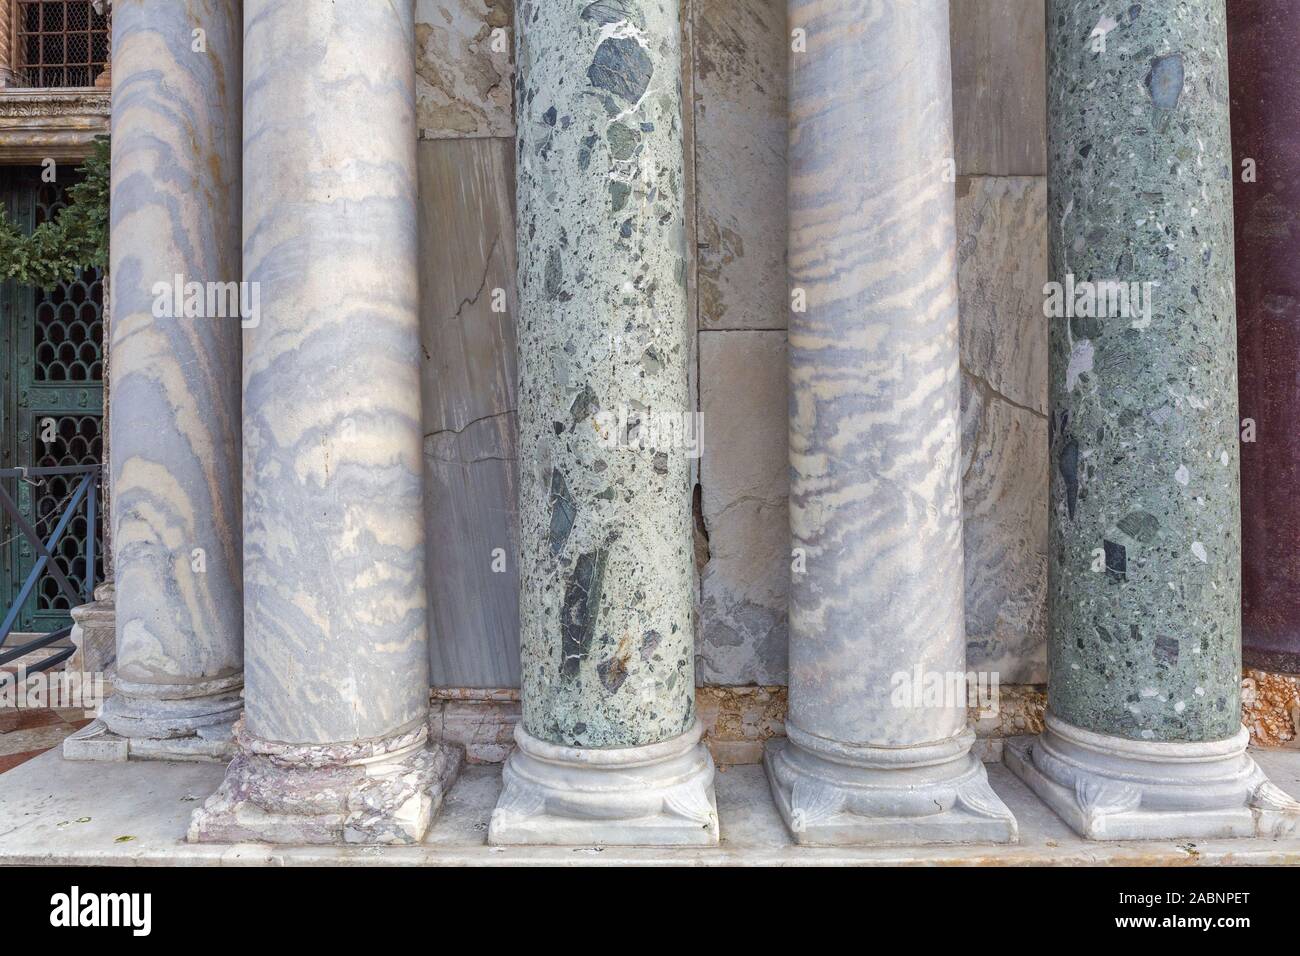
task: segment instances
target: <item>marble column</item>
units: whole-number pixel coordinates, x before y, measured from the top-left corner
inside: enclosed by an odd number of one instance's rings
[[[1295,55],[1300,48],[1300,6],[1289,0],[1259,0],[1228,5],[1228,19],[1237,281],[1240,416],[1244,422],[1241,451],[1242,513],[1242,639],[1244,663],[1269,671],[1300,674],[1300,431],[1295,427],[1300,418],[1300,264],[1300,88],[1296,75]]]
[[[948,12],[947,0],[889,3],[872,0],[789,0],[789,27],[807,43],[790,54],[789,263],[791,298],[789,345],[792,568],[788,737],[770,741],[764,760],[775,801],[796,842],[809,844],[1007,842],[1017,839],[1016,821],[988,784],[967,720],[960,487],[959,359],[954,194]]]
[[[246,331],[244,362],[244,567],[247,690],[245,718],[235,732],[241,749],[218,792],[193,815],[190,840],[292,843],[411,843],[420,841],[461,761],[458,750],[428,743],[428,677],[419,370],[413,7],[408,1],[245,0],[244,278],[260,290],[262,321]]]
[[[1240,721],[1240,548],[1232,193],[1224,0],[1163,0],[1118,8],[1108,0],[1049,0],[1049,279],[1045,300],[1050,344],[1049,710],[1042,736],[1008,748],[1008,763],[1073,829],[1092,839],[1201,838],[1283,833],[1294,827],[1300,807],[1267,781],[1246,751],[1247,733]]]
[[[686,374],[690,347],[685,295],[679,0],[579,3],[525,0],[517,6],[519,322],[519,493],[523,718],[488,835],[492,843],[708,844],[718,841],[712,761],[703,745],[694,700],[689,461],[681,426],[692,424]]]
[[[113,373],[109,426],[111,430],[116,614],[116,690],[97,721],[65,742],[66,757],[91,759],[228,757],[232,754],[231,725],[240,712],[243,665],[240,497],[240,315],[210,308],[208,295],[177,301],[174,288],[222,286],[240,280],[241,6],[239,0],[171,2],[156,0],[117,0],[114,14],[110,272],[113,278],[110,354]],[[206,33],[206,49],[196,52],[191,38],[197,23]]]

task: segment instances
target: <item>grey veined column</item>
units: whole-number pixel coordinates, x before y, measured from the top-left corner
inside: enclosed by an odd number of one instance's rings
[[[523,716],[489,832],[493,843],[707,844],[718,841],[712,766],[694,709],[691,540],[688,448],[693,429],[686,371],[689,349],[685,296],[680,48],[677,0],[630,0],[594,3],[524,0],[517,6],[519,277],[521,620]]]
[[[947,1],[791,0],[789,260],[792,301],[789,335],[792,567],[788,738],[770,743],[765,760],[775,800],[797,843],[1002,842],[1016,839],[1016,821],[990,787],[967,724],[960,491],[959,365],[954,192],[950,164],[953,153]]]
[[[240,145],[241,2],[120,0],[114,5],[111,206],[111,434],[116,603],[116,692],[103,707],[102,719],[66,741],[65,754],[72,759],[215,758],[232,754],[231,724],[239,714],[243,669],[240,498],[240,317],[236,285],[240,277]]]
[[[1050,280],[1046,299],[1050,336],[1049,710],[1044,733],[1031,744],[1008,747],[1008,764],[1078,832],[1093,839],[1196,838],[1280,833],[1295,828],[1300,806],[1267,781],[1249,755],[1240,716],[1240,537],[1232,183],[1224,2],[1168,0],[1121,6],[1104,0],[1052,0],[1048,3]]]
[[[220,789],[193,817],[189,838],[200,841],[408,843],[421,839],[460,761],[459,752],[427,742],[428,681],[419,386],[413,7],[409,1],[245,0],[244,277],[260,289],[262,321],[246,334],[244,364],[244,543],[247,679],[245,719],[235,733],[241,748]]]

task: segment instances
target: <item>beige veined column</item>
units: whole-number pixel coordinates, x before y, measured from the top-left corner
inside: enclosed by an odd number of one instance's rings
[[[237,0],[166,2],[159,0],[118,0],[114,8],[110,274],[113,282],[110,331],[113,555],[116,585],[116,693],[102,708],[102,718],[64,743],[66,757],[90,759],[229,757],[232,752],[231,725],[240,712],[243,664],[240,496],[240,400],[241,314],[225,295],[240,279],[241,3]]]
[[[413,5],[389,0],[245,0],[244,277],[261,291],[262,320],[246,334],[244,372],[244,546],[247,674],[246,715],[237,735],[241,749],[221,788],[191,819],[191,840],[305,843],[408,843],[420,841],[460,763],[460,752],[427,742],[428,678],[419,369]]]
[[[954,189],[946,170],[953,154],[947,1],[791,0],[789,258],[792,299],[789,334],[792,573],[788,738],[770,744],[765,760],[775,800],[797,843],[825,844],[1013,841],[1017,822],[989,785],[967,724],[960,490],[959,367]]]

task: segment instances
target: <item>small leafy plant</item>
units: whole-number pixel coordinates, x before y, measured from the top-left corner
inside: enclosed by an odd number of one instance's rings
[[[9,217],[5,209],[0,205],[0,279],[13,279],[28,285],[48,287],[74,279],[80,269],[93,267],[104,269],[108,260],[108,221],[110,186],[110,151],[107,137],[98,137],[82,169],[84,179],[66,191],[67,203],[53,218],[26,235]]]

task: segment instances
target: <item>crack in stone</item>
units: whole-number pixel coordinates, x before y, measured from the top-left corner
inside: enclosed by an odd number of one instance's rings
[[[516,409],[509,409],[504,411],[492,413],[472,419],[460,428],[453,428],[439,429],[425,434],[423,439],[428,440],[444,434],[452,434],[459,435],[475,424],[515,414]]]
[[[475,305],[481,297],[487,285],[490,270],[498,248],[501,233],[497,233],[494,237],[485,258],[485,263],[482,276],[477,290],[472,297],[462,299],[455,312],[455,313],[445,321],[454,321],[462,317],[462,313],[465,307]]]
[[[1045,421],[1047,420],[1047,414],[1032,407],[1018,402],[996,389],[984,378],[970,371],[962,362],[959,369],[980,395],[986,399],[996,399]]]

